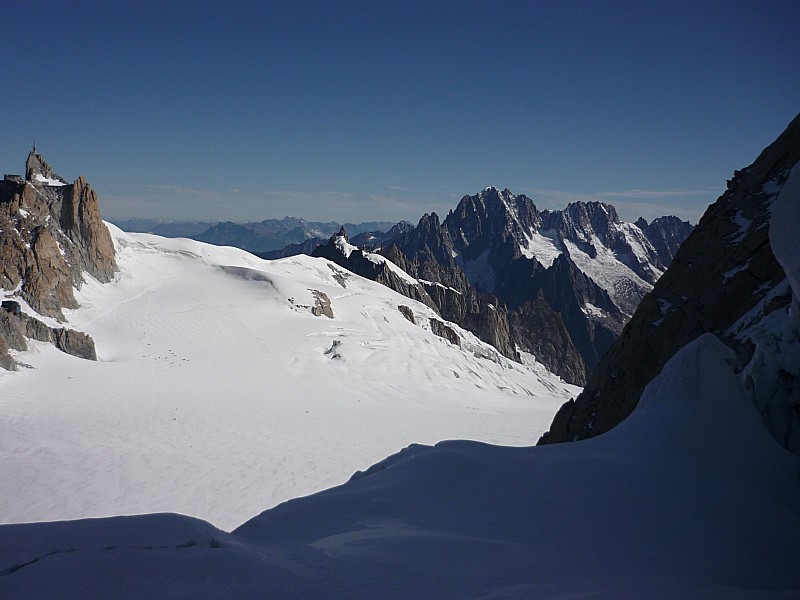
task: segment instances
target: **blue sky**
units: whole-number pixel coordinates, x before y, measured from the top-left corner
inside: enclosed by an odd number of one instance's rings
[[[20,173],[32,140],[58,173],[70,179],[83,174],[98,191],[105,218],[147,217],[184,220],[258,220],[289,215],[315,220],[416,220],[425,212],[445,213],[463,197],[491,184],[531,196],[540,208],[562,208],[568,201],[595,199],[613,203],[625,220],[673,213],[694,222],[723,189],[732,171],[748,165],[800,110],[800,4],[795,1],[697,2],[225,2],[31,2],[4,7],[3,74],[0,104],[4,132],[0,155],[4,172]]]

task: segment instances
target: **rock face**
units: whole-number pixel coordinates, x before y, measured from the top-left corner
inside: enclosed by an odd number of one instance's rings
[[[327,294],[318,290],[312,290],[312,294],[315,300],[315,305],[310,309],[315,316],[325,316],[332,319],[335,317],[331,306],[331,302]]]
[[[693,227],[675,217],[664,217],[649,224],[641,220],[639,225],[620,222],[613,206],[596,202],[571,204],[563,211],[539,211],[528,197],[491,187],[473,196],[465,196],[443,222],[436,214],[424,215],[416,227],[384,243],[378,251],[423,283],[440,314],[496,346],[507,357],[518,358],[517,349],[532,353],[549,369],[572,383],[583,385],[589,372],[620,332],[635,307],[671,261],[675,250]]]
[[[724,194],[709,208],[694,231],[680,247],[670,267],[643,300],[620,337],[601,360],[580,397],[562,406],[540,444],[588,438],[609,430],[626,417],[636,405],[645,387],[680,348],[709,331],[734,350],[742,383],[774,437],[795,453],[800,454],[800,305],[783,268],[773,251],[774,231],[781,230],[781,239],[797,239],[800,233],[800,166],[800,115],[774,143],[764,150],[753,164],[735,174]],[[789,216],[776,222],[772,219],[777,197]],[[653,244],[669,246],[669,223],[661,225],[666,237]],[[639,224],[643,232],[653,225]],[[797,257],[796,250],[783,254]]]
[[[324,258],[347,269],[353,273],[380,283],[408,297],[434,307],[433,302],[419,282],[411,281],[392,269],[390,265],[383,257],[365,252],[350,244],[348,235],[343,225],[338,232],[332,236],[327,244],[319,246],[313,251],[312,256]]]
[[[4,348],[6,352],[0,352],[0,366],[8,370],[16,370],[16,364],[8,354],[8,349],[23,351],[28,349],[28,339],[32,339],[53,344],[60,350],[68,354],[89,360],[97,360],[94,342],[91,337],[81,332],[65,328],[56,328],[50,327],[41,321],[24,313],[14,315],[4,311],[0,311],[0,351]]]
[[[675,217],[662,217],[649,224],[642,219],[635,224],[621,223],[613,206],[596,202],[571,204],[563,211],[539,211],[528,197],[491,187],[473,196],[465,196],[443,222],[435,213],[423,215],[416,227],[403,227],[374,239],[361,240],[361,247],[371,247],[417,281],[410,284],[374,258],[368,260],[360,250],[343,253],[336,234],[327,245],[317,247],[312,255],[325,257],[361,275],[383,283],[434,308],[442,318],[461,325],[511,359],[519,360],[519,349],[531,353],[550,370],[572,383],[584,385],[587,375],[618,336],[634,309],[671,261],[675,251],[693,227]]]
[[[447,340],[454,345],[461,347],[461,340],[457,333],[450,327],[443,322],[431,317],[429,320],[431,330],[434,334]]]
[[[0,184],[0,288],[16,294],[38,313],[59,320],[64,320],[62,309],[78,307],[72,289],[84,283],[84,272],[102,282],[109,282],[116,270],[113,244],[109,233],[100,216],[97,196],[82,176],[72,184],[55,174],[49,164],[34,149],[27,158],[25,180],[9,175]],[[94,355],[93,343],[90,353],[87,345],[72,334],[60,334],[50,340],[64,350],[77,355]]]

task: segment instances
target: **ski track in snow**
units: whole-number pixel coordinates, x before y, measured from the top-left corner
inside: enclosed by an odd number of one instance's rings
[[[295,257],[269,263],[234,248],[220,248],[188,240],[124,233],[110,226],[118,250],[119,276],[109,285],[89,280],[76,295],[82,308],[67,313],[69,327],[89,333],[95,340],[99,362],[83,361],[36,342],[15,357],[34,368],[0,373],[0,404],[4,417],[0,426],[0,522],[51,520],[170,511],[201,517],[225,530],[272,506],[344,482],[354,472],[413,442],[432,443],[459,437],[509,445],[531,445],[548,426],[553,414],[578,388],[501,358],[497,362],[473,356],[470,347],[497,357],[497,353],[462,330],[463,351],[426,330],[433,311],[376,283],[351,275],[344,291],[323,259]],[[331,297],[335,319],[312,316],[313,289]],[[396,309],[399,304],[411,306],[422,326],[413,325]],[[334,338],[340,342],[334,353],[325,354]]]

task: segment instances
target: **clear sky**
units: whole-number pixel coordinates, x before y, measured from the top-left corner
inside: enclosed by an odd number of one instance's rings
[[[615,204],[624,220],[672,213],[694,222],[722,191],[732,171],[750,164],[800,110],[800,1],[623,2],[603,1],[515,2],[380,2],[180,2],[167,0],[39,2],[8,2],[3,9],[0,169],[19,174],[32,141],[59,174],[71,180],[82,173],[99,193],[104,218],[146,217],[183,220],[259,220],[290,215],[316,221],[417,220],[425,211],[445,214],[462,196],[492,185],[531,196],[540,208],[560,208],[573,199],[597,199]]]

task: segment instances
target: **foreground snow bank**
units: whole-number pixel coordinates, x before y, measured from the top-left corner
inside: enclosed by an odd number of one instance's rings
[[[4,526],[0,530],[0,596],[33,598],[65,594],[83,598],[160,596],[165,597],[376,598],[795,598],[800,592],[800,479],[800,461],[775,443],[745,399],[737,379],[728,366],[730,350],[708,333],[680,351],[646,390],[634,414],[611,432],[583,442],[528,448],[505,448],[464,441],[409,447],[339,487],[268,510],[228,535],[202,522],[171,514],[77,522]]]

